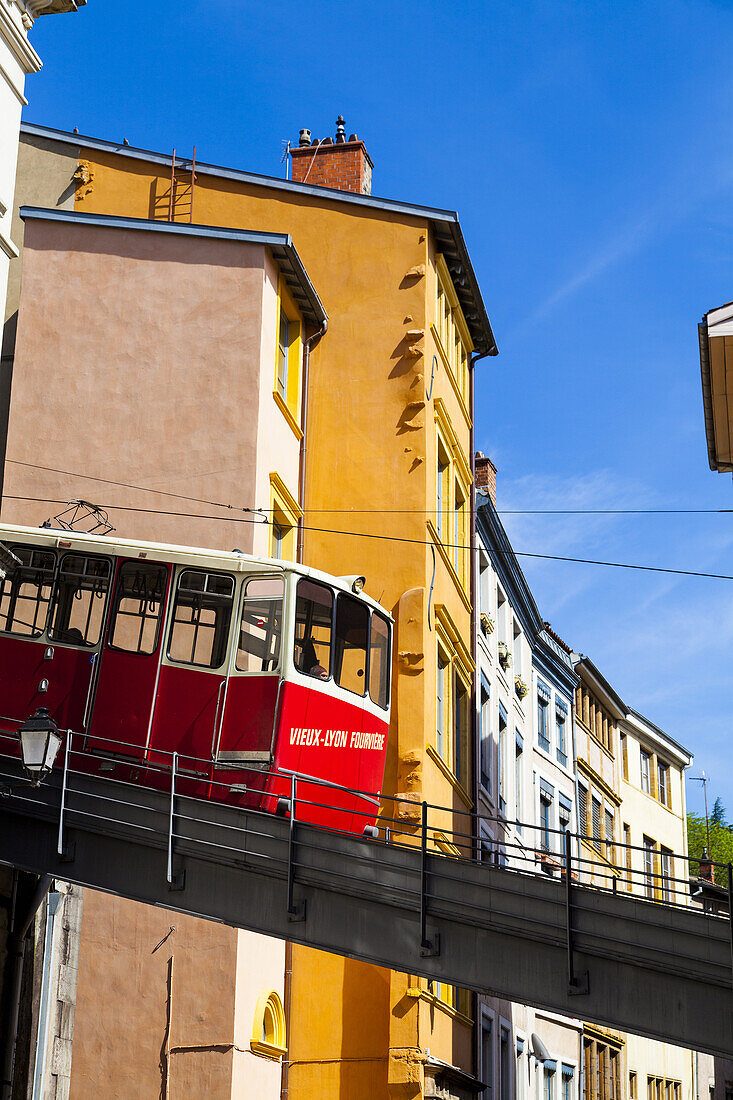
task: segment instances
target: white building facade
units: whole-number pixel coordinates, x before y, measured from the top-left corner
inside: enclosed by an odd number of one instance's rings
[[[573,699],[576,680],[568,650],[546,628],[488,493],[478,490],[476,504],[476,799],[481,857],[496,864],[562,876],[563,829],[576,830],[573,737]],[[477,998],[476,1017],[478,1061],[477,1074],[485,1085],[484,1100],[581,1100],[582,1021],[492,997]]]
[[[11,226],[19,135],[22,109],[27,103],[24,93],[26,76],[38,72],[42,66],[42,61],[30,42],[29,35],[35,20],[41,15],[71,12],[86,4],[87,0],[0,0],[0,318],[5,317],[5,300],[9,262],[18,255],[18,249],[11,236]]]

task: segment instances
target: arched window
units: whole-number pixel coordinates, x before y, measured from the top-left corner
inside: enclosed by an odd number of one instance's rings
[[[258,999],[254,1015],[252,1037],[250,1047],[254,1053],[274,1059],[279,1059],[287,1053],[286,1021],[281,997],[275,990],[263,992]]]

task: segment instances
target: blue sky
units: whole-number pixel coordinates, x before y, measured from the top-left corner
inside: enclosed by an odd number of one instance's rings
[[[458,210],[499,345],[501,355],[478,366],[476,442],[499,465],[498,508],[733,507],[730,477],[708,471],[695,325],[704,311],[733,298],[733,131],[731,114],[733,7],[727,0],[595,0],[590,4],[552,0],[343,4],[329,0],[265,5],[236,0],[172,2],[91,0],[78,15],[40,18],[32,36],[46,66],[26,84],[31,121],[187,155],[194,143],[200,159],[280,176],[282,142],[306,125],[317,138],[333,132],[337,114],[365,139],[374,163],[374,193]],[[589,655],[626,700],[695,752],[694,776],[704,768],[733,817],[733,742],[730,733],[733,692],[733,583],[523,560],[542,613],[575,648]],[[515,548],[733,574],[733,516],[559,517],[505,516]],[[690,806],[701,807],[700,784],[688,785]]]

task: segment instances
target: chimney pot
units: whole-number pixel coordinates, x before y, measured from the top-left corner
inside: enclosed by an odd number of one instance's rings
[[[363,142],[354,133],[346,142],[344,116],[338,115],[335,140],[330,136],[320,140],[312,139],[310,129],[301,129],[298,147],[290,147],[293,182],[343,190],[365,195],[371,195],[372,163]],[[349,149],[341,148],[348,143]]]

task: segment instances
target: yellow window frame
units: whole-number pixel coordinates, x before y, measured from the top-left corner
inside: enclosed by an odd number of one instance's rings
[[[302,343],[302,318],[284,279],[281,275],[278,282],[275,343],[275,363],[273,397],[284,416],[289,426],[298,439],[302,439],[301,416],[302,369],[303,350]],[[281,384],[280,375],[281,353],[280,344],[281,322],[283,318],[288,322],[287,369],[284,390]]]
[[[285,484],[279,474],[271,471],[270,476],[271,497],[270,506],[270,557],[279,557],[283,560],[296,561],[297,551],[296,540],[298,524],[303,514],[302,509],[295,498]],[[277,533],[276,524],[283,533],[281,554],[277,554]]]
[[[275,1060],[281,1059],[287,1052],[287,1035],[285,1014],[280,994],[275,990],[265,990],[260,994],[255,1007],[250,1048],[255,1054]]]

